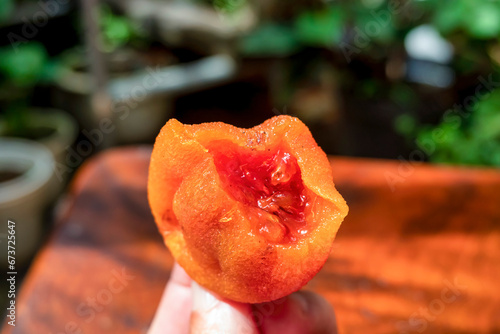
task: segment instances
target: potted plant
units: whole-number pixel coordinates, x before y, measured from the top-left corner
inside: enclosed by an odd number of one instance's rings
[[[0,73],[1,77],[0,84],[0,103],[4,112],[0,115],[0,136],[19,137],[37,141],[49,148],[57,161],[63,163],[66,149],[74,142],[77,134],[77,126],[73,118],[68,114],[60,110],[31,106],[30,98],[34,89],[35,85],[48,82],[52,79],[53,73],[56,66],[49,58],[43,46],[35,41],[18,46],[16,51],[9,46],[0,49]]]
[[[38,246],[43,232],[43,212],[49,202],[53,199],[55,188],[58,182],[53,172],[54,160],[50,151],[42,144],[25,139],[0,137],[0,219],[2,223],[0,229],[0,237],[3,245],[7,235],[7,220],[15,221],[16,251],[16,269],[26,265]],[[1,253],[1,266],[7,266],[7,251]]]
[[[155,135],[171,114],[173,106],[171,96],[211,85],[226,79],[235,72],[234,62],[225,55],[218,58],[203,57],[194,61],[178,64],[178,59],[164,46],[153,43],[137,25],[127,17],[116,14],[107,6],[101,6],[100,29],[103,41],[103,45],[99,53],[107,73],[105,92],[110,98],[109,104],[105,107],[112,122],[113,131],[109,135],[114,143],[120,144],[152,141]],[[57,90],[54,95],[54,104],[68,110],[77,117],[80,124],[88,131],[98,128],[98,123],[93,96],[95,74],[91,70],[89,57],[81,51],[74,49],[62,56],[62,67],[57,71],[56,80]]]

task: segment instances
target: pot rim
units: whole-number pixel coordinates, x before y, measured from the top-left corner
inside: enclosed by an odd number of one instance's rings
[[[18,169],[22,174],[10,180],[0,183],[0,207],[26,197],[40,190],[50,182],[54,173],[55,162],[51,152],[42,144],[31,140],[16,138],[0,137],[0,169]]]
[[[70,145],[76,139],[78,131],[78,125],[72,116],[62,110],[55,108],[49,108],[29,107],[28,112],[29,116],[28,127],[34,127],[41,126],[54,129],[54,132],[48,136],[35,140],[36,141],[45,145],[56,154],[64,149],[66,145]],[[2,136],[2,132],[5,131],[5,121],[0,118],[0,136]]]

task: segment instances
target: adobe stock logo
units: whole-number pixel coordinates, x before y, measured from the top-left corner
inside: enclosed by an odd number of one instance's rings
[[[75,310],[76,314],[79,318],[77,321],[69,321],[64,324],[64,328],[54,333],[50,332],[49,334],[83,334],[84,332],[83,327],[85,323],[89,323],[95,320],[98,314],[104,311],[106,307],[112,303],[116,296],[126,289],[129,285],[131,281],[135,280],[135,275],[130,275],[132,274],[124,267],[119,270],[115,269],[111,270],[111,276],[106,286],[102,288],[95,294],[86,298],[86,300],[80,303]]]
[[[60,12],[61,6],[66,5],[71,1],[69,0],[54,0],[46,1],[40,0],[36,3],[40,9],[34,13],[29,20],[25,15],[20,19],[23,23],[21,30],[22,36],[10,31],[7,35],[8,39],[15,52],[18,52],[19,45],[27,43],[32,39],[36,37],[40,29],[47,25],[51,17],[53,17]]]
[[[429,302],[428,307],[420,307],[416,312],[412,313],[407,321],[398,322],[396,325],[399,330],[399,334],[422,333],[428,329],[429,323],[435,321],[445,310],[447,306],[457,301],[458,298],[463,295],[464,291],[467,287],[459,282],[457,277],[455,277],[454,281],[444,280],[443,283],[444,287],[441,291],[439,296]]]
[[[341,42],[339,46],[348,64],[352,61],[352,56],[360,53],[371,44],[372,40],[381,34],[384,28],[391,24],[392,17],[403,14],[410,17],[411,21],[417,19],[423,14],[408,6],[412,2],[408,0],[389,0],[386,9],[371,10],[370,13],[373,19],[365,23],[363,27],[356,26],[354,29],[352,38],[350,43],[345,42]]]

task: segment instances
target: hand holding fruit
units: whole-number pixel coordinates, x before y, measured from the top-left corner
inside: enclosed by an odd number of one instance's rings
[[[176,264],[163,296],[148,334],[216,334],[269,334],[276,333],[299,334],[337,334],[335,316],[329,303],[318,295],[307,291],[300,291],[276,301],[259,304],[248,304],[233,302],[215,296],[192,281],[180,266]]]

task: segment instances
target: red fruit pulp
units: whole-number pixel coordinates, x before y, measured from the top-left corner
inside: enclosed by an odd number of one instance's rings
[[[281,243],[292,242],[307,232],[305,224],[305,211],[308,203],[305,188],[302,181],[300,169],[295,158],[282,147],[278,147],[264,151],[251,150],[242,148],[230,142],[219,142],[208,149],[214,157],[215,165],[225,190],[236,200],[246,205],[248,217],[255,225],[257,231],[268,238],[270,242]]]

